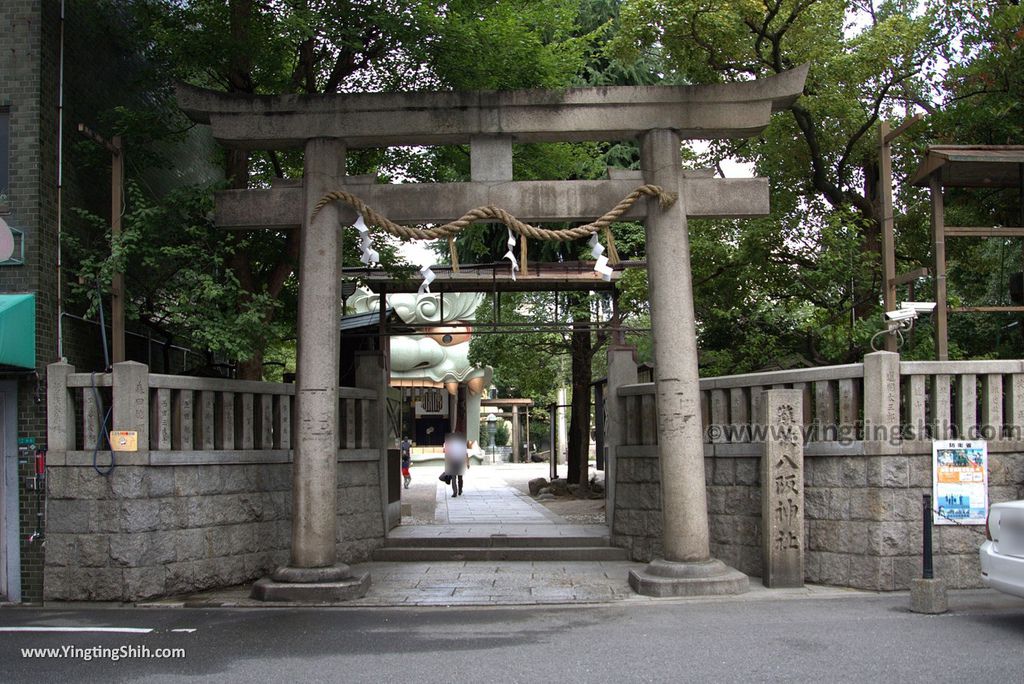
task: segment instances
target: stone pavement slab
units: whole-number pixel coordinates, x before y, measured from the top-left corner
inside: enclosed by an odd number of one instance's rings
[[[559,525],[567,522],[508,483],[495,466],[474,466],[465,473],[462,494],[455,496],[451,487],[436,479],[435,508],[435,524],[498,524]]]
[[[808,586],[797,589],[766,589],[757,578],[751,578],[750,591],[740,596],[682,599],[663,599],[640,596],[631,591],[627,580],[629,571],[644,564],[625,561],[602,561],[583,564],[539,561],[513,561],[499,562],[477,561],[443,561],[428,563],[401,563],[379,562],[354,565],[352,570],[371,573],[372,582],[368,593],[362,598],[335,604],[310,604],[342,607],[449,606],[515,606],[594,603],[628,604],[673,601],[748,601],[785,598],[827,598],[871,594],[843,588]],[[139,603],[146,606],[175,605],[193,607],[231,606],[268,608],[276,606],[249,598],[251,584],[187,596]]]

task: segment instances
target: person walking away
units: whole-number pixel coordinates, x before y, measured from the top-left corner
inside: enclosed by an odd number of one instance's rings
[[[411,481],[410,466],[411,468],[411,444],[408,438],[404,437],[400,444],[401,458],[401,470],[404,481],[404,488],[408,489],[410,485]]]
[[[467,444],[464,436],[457,433],[450,433],[445,437],[444,447],[445,472],[452,477],[451,483],[453,491],[452,497],[460,496],[463,492],[463,475],[465,471],[469,467],[468,450]]]

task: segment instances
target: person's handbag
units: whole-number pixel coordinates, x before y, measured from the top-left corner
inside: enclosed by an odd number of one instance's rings
[[[439,476],[439,480],[445,483],[446,484],[450,484],[452,480],[452,476],[447,473],[443,473]]]

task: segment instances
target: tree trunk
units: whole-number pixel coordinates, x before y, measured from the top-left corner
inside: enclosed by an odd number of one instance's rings
[[[263,350],[257,350],[250,358],[240,362],[237,364],[236,375],[236,379],[246,380],[263,381]]]
[[[573,330],[571,336],[572,368],[572,392],[568,447],[568,482],[576,483],[585,488],[589,483],[589,457],[592,359],[593,355],[590,328],[589,311],[582,307],[577,296],[570,299],[575,305],[573,311]]]

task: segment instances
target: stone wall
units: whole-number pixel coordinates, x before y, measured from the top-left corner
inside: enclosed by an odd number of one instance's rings
[[[48,600],[88,600],[131,601],[240,584],[260,577],[288,561],[291,532],[291,463],[237,465],[120,466],[108,477],[99,476],[91,467],[59,466],[49,470],[44,597]],[[338,463],[338,558],[347,562],[365,562],[384,537],[377,461],[346,461]]]
[[[751,576],[761,576],[763,568],[762,534],[761,525],[762,495],[760,483],[760,458],[746,457],[729,458],[705,458],[708,503],[711,553],[733,567]]]
[[[610,541],[612,545],[626,549],[631,560],[646,562],[661,554],[662,544],[662,523],[660,497],[660,466],[652,447],[650,455],[623,454],[624,448],[619,446],[620,453],[614,458],[615,478],[615,507],[610,530]]]
[[[805,581],[812,583],[881,591],[904,590],[921,572],[922,495],[931,491],[931,453],[909,442],[898,455],[805,456]],[[751,576],[762,575],[760,457],[720,456],[705,460],[711,545],[711,554]],[[634,561],[648,561],[660,554],[661,519],[659,471],[652,447],[620,447],[615,459],[617,492],[611,539],[613,544],[627,549]],[[982,526],[936,525],[934,537],[935,573],[954,588],[981,587],[978,548],[985,537]],[[989,492],[991,503],[1024,498],[1024,453],[1002,451],[990,443]],[[649,449],[650,456],[638,455]]]
[[[911,580],[921,574],[922,495],[931,491],[931,454],[910,447],[901,455],[853,457],[818,457],[807,460],[807,547],[806,574],[809,582],[882,590],[908,589]],[[979,526],[936,525],[934,534],[935,576],[945,579],[952,588],[981,587],[978,548],[984,539],[984,528]],[[1017,452],[989,454],[989,495],[991,503],[1024,498],[1024,454]]]
[[[713,556],[749,574],[761,575],[761,549],[760,516],[761,498],[757,458],[709,458],[705,460],[711,548]],[[632,454],[627,457],[617,456],[615,460],[616,474],[616,505],[611,532],[611,544],[627,549],[632,560],[646,562],[661,554],[662,525],[660,499],[660,474],[658,461],[651,446],[651,456]]]

